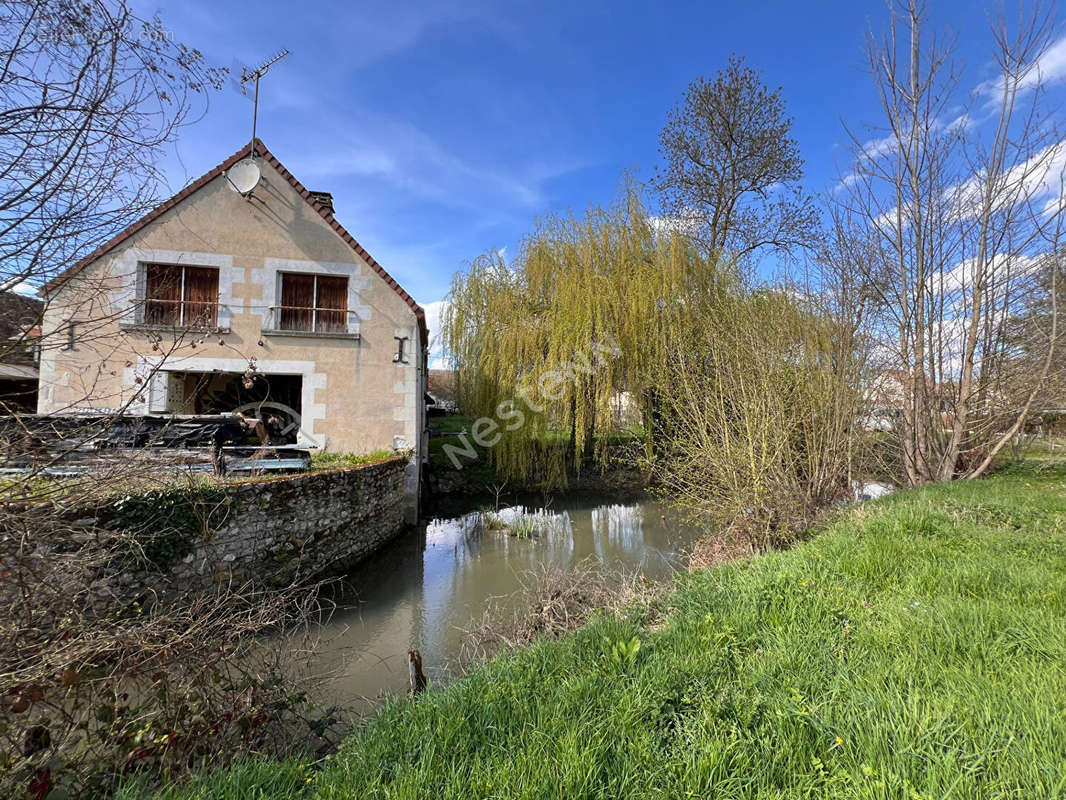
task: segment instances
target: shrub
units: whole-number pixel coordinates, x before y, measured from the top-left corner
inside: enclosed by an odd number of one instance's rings
[[[224,763],[249,751],[285,754],[298,742],[315,741],[306,731],[325,733],[336,714],[314,708],[277,653],[257,645],[257,635],[301,622],[317,608],[317,586],[290,586],[266,591],[253,584],[219,584],[213,591],[190,591],[169,581],[166,567],[224,519],[227,508],[217,487],[169,487],[100,503],[101,524],[90,524],[64,504],[5,505],[0,513],[0,601],[8,612],[0,618],[0,681],[6,693],[0,699],[0,796],[56,799],[105,795],[123,776],[142,775],[156,780],[207,764]]]
[[[662,459],[655,465],[665,494],[684,509],[742,537],[754,550],[789,541],[825,507],[847,495],[857,441],[862,435],[854,422],[859,418],[858,358],[845,329],[830,317],[809,309],[785,291],[763,290],[722,295],[707,309],[692,309],[686,334],[679,340],[673,359],[662,369],[659,413]]]

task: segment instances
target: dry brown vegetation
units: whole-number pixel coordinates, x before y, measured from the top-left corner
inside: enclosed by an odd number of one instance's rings
[[[211,591],[191,592],[169,579],[166,565],[211,532],[220,493],[210,479],[178,485],[153,458],[115,459],[86,474],[54,479],[45,472],[109,447],[109,436],[136,397],[100,397],[95,393],[104,362],[115,351],[114,318],[129,311],[102,301],[110,287],[88,281],[74,302],[54,315],[65,324],[41,332],[41,318],[18,320],[17,331],[0,345],[0,358],[25,353],[31,345],[45,350],[77,346],[97,355],[101,366],[72,376],[72,385],[85,391],[70,404],[113,407],[54,447],[45,448],[17,417],[6,420],[1,445],[5,466],[24,470],[0,482],[0,704],[0,796],[58,800],[104,794],[126,774],[171,775],[248,752],[281,753],[293,742],[293,724],[325,734],[330,716],[317,715],[281,667],[278,655],[258,647],[259,634],[300,624],[318,611],[316,586],[292,586],[265,593],[260,586],[222,581]],[[0,200],[4,234],[0,248],[0,285],[43,285],[146,213],[170,192],[157,165],[183,124],[196,118],[225,73],[206,64],[200,52],[176,41],[158,18],[140,19],[124,0],[45,1],[6,4],[0,12],[0,155],[4,163]],[[170,341],[154,335],[151,350],[163,359],[180,348],[196,349],[204,334],[176,332]],[[92,504],[112,505],[125,497],[119,525],[96,522]],[[137,378],[145,389],[152,375]]]
[[[218,498],[211,489],[196,489],[190,494],[126,506],[120,525],[103,525],[86,516],[83,500],[40,500],[0,505],[0,600],[7,611],[0,621],[0,792],[7,796],[87,797],[106,792],[126,774],[175,775],[251,751],[276,755],[314,744],[314,737],[328,734],[333,712],[314,708],[279,651],[259,645],[262,633],[289,631],[320,614],[317,585],[295,585],[267,591],[254,583],[219,582],[212,591],[178,586],[167,573],[168,564],[201,536],[209,536]]]
[[[500,652],[524,647],[541,637],[554,638],[583,626],[593,614],[640,616],[645,624],[652,624],[661,612],[659,603],[669,592],[669,583],[652,581],[640,574],[607,570],[596,558],[588,558],[570,570],[545,566],[525,574],[519,594],[523,600],[518,609],[507,612],[499,604],[491,605],[466,633],[459,667],[465,670]]]

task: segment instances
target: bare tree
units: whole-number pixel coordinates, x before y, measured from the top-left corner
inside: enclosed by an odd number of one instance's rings
[[[208,92],[220,87],[225,71],[208,66],[200,52],[177,41],[159,18],[144,19],[133,13],[127,0],[36,0],[0,6],[0,289],[37,288],[78,262],[160,203],[168,186],[158,166],[167,146],[175,140],[180,129],[206,110]],[[83,277],[78,292],[70,300],[70,317],[80,321],[41,332],[41,320],[10,319],[0,349],[0,360],[32,346],[59,349],[82,345],[95,349],[98,369],[79,376],[85,398],[97,396],[96,385],[117,343],[112,333],[114,322],[126,309],[110,307],[107,280]],[[171,343],[156,337],[153,347],[163,358],[190,338],[179,332]],[[120,416],[131,401],[110,403]],[[101,434],[98,426],[86,430],[88,440]]]
[[[0,673],[0,795],[95,797],[132,771],[166,774],[266,746],[290,747],[304,701],[296,686],[268,670],[255,634],[304,620],[316,608],[317,586],[302,584],[268,592],[260,585],[222,585],[202,593],[176,582],[167,570],[178,551],[212,534],[222,494],[215,482],[159,473],[139,452],[107,461],[92,471],[60,479],[47,476],[49,466],[107,440],[134,400],[117,398],[110,413],[90,421],[49,420],[70,433],[52,448],[25,417],[5,417],[0,428],[0,459],[17,458],[21,473],[0,480]],[[207,92],[219,86],[223,73],[206,65],[200,52],[177,42],[158,18],[139,19],[124,0],[38,0],[0,5],[0,288],[43,285],[159,204],[166,189],[159,162],[181,127],[205,107]],[[43,347],[84,346],[97,356],[97,369],[75,377],[86,401],[98,402],[100,371],[115,368],[115,317],[127,309],[112,308],[104,279],[83,278],[64,302],[85,321],[47,332]],[[170,342],[153,333],[150,345],[160,359],[203,342],[203,332],[176,331]],[[0,358],[23,346],[17,333],[29,334],[18,305],[7,304],[19,312],[6,331],[16,341],[0,342]],[[182,513],[168,514],[177,497]]]
[[[657,170],[656,183],[667,211],[688,226],[711,252],[740,258],[765,246],[787,251],[810,242],[818,218],[812,201],[799,188],[804,166],[796,140],[791,136],[792,119],[787,117],[780,87],[771,91],[743,60],[735,56],[714,79],[701,78],[691,83],[681,104],[672,111],[660,135],[660,151],[665,164]]]
[[[928,31],[926,7],[917,0],[908,0],[894,7],[886,35],[869,38],[866,54],[885,121],[874,138],[853,133],[854,169],[842,182],[840,215],[858,238],[856,248],[873,248],[873,258],[855,260],[871,298],[871,332],[877,337],[892,380],[896,381],[902,413],[898,431],[904,474],[910,484],[983,474],[1025,421],[1046,382],[1048,363],[1039,369],[1026,396],[1010,403],[1006,389],[1013,377],[1006,369],[1007,322],[1034,298],[1043,254],[1057,250],[1063,213],[1061,130],[1045,103],[1039,60],[1051,42],[1051,18],[1042,8],[1032,8],[1011,25],[1003,14],[991,24],[997,76],[978,87],[962,106],[951,42],[941,42]]]
[[[1002,357],[1003,367],[1019,378],[1014,385],[1014,402],[1020,402],[1032,389],[1032,380],[1022,380],[1022,375],[1042,377],[1046,386],[1042,404],[1058,411],[1066,407],[1066,349],[1057,345],[1062,335],[1059,311],[1066,306],[1066,253],[1060,250],[1054,255],[1048,254],[1040,268],[1039,285],[1036,299],[1019,314],[1012,315],[1008,323],[1006,351]],[[1044,376],[1044,361],[1051,365]]]
[[[206,66],[200,52],[177,42],[158,18],[139,19],[124,0],[39,0],[4,4],[0,12],[0,286],[8,288],[24,282],[36,287],[70,266],[159,203],[164,182],[157,166],[164,149],[181,127],[205,107],[207,91],[220,86],[223,72]]]
[[[196,109],[195,97],[220,84],[222,72],[205,66],[201,53],[177,42],[159,19],[138,19],[124,2],[43,0],[5,4],[0,22],[0,263],[4,280],[46,279],[156,205],[163,182],[156,166],[163,148]]]

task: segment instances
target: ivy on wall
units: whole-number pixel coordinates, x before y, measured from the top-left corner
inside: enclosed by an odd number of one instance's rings
[[[176,560],[192,552],[197,542],[207,539],[228,520],[231,510],[231,501],[223,490],[209,486],[184,486],[164,488],[121,497],[110,506],[107,515],[107,527],[132,536],[130,557],[133,562],[144,560],[154,569],[165,570]]]

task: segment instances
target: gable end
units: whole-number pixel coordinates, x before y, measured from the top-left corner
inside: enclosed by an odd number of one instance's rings
[[[253,152],[252,145],[247,145],[134,223],[72,266],[45,284],[39,293],[43,295],[53,292],[94,262],[123,243],[169,210],[175,207]],[[335,218],[329,209],[317,202],[314,195],[299,182],[295,177],[266,147],[258,137],[254,143],[254,153],[273,167],[326,222],[333,231],[360,256],[413,311],[418,321],[423,347],[428,346],[428,331],[423,310],[414,299],[359,243]]]

